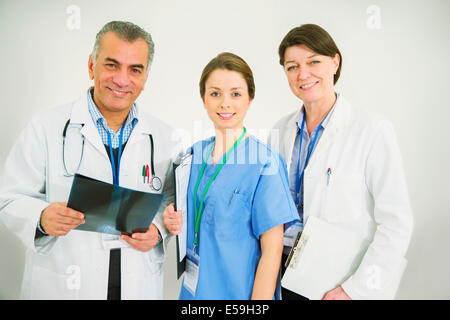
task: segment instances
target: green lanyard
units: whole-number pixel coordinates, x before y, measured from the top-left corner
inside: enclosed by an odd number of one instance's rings
[[[206,160],[203,162],[196,184],[194,191],[194,197],[195,219],[195,227],[194,248],[194,252],[198,244],[198,235],[200,224],[200,219],[201,219],[204,200],[210,186],[226,162],[229,155],[235,148],[240,142],[246,134],[246,129],[245,126],[243,132],[241,135],[236,141],[232,147],[228,150],[224,157],[223,162],[219,165],[214,174],[207,184],[203,193],[198,210],[197,209],[197,202],[196,204],[197,196],[197,192],[199,184],[204,173],[205,167],[211,153],[215,144],[215,142],[211,144],[211,147],[208,152]]]

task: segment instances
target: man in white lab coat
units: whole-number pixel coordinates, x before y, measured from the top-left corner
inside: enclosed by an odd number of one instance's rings
[[[86,221],[82,213],[68,208],[66,203],[75,173],[136,190],[166,194],[166,202],[160,207],[164,209],[173,197],[173,180],[170,176],[172,163],[181,149],[180,141],[169,126],[142,112],[135,103],[146,83],[154,51],[154,47],[150,34],[132,23],[114,21],[105,25],[98,34],[88,65],[90,78],[94,81],[94,86],[85,91],[77,101],[61,106],[35,118],[24,130],[10,152],[6,161],[4,173],[0,180],[0,220],[9,230],[20,238],[26,247],[25,264],[21,295],[25,299],[162,299],[163,280],[162,265],[168,234],[162,222],[162,216],[159,212],[146,232],[121,237],[73,229]],[[152,176],[158,177],[152,185]]]

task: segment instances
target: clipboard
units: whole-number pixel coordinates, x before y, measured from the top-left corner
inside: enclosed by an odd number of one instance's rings
[[[174,162],[173,165],[175,193],[175,211],[182,210],[182,231],[176,236],[177,266],[177,280],[181,277],[186,268],[186,255],[187,233],[187,194],[190,176],[190,175],[193,156],[192,149],[183,155]]]
[[[352,232],[327,222],[314,216],[310,216],[306,222],[305,227],[292,249],[287,261],[288,265],[281,281],[283,287],[311,299],[321,299],[325,293],[341,284],[346,280],[358,269],[371,242],[361,238]],[[374,289],[368,298],[373,299],[394,299],[407,263],[403,257],[398,266],[392,273],[392,281],[382,290]]]
[[[310,216],[307,221],[304,229],[297,237],[286,262],[287,267],[281,281],[282,287],[313,300],[318,300],[322,298],[325,293],[343,283],[348,277],[354,273],[360,264],[369,244],[369,242],[362,239],[353,233],[331,224],[314,216]]]

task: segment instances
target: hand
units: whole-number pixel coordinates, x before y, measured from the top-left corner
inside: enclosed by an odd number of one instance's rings
[[[181,232],[182,224],[182,212],[180,211],[176,211],[175,212],[173,203],[172,203],[168,205],[164,211],[163,215],[164,219],[164,223],[169,232],[175,235],[179,234]]]
[[[159,237],[159,233],[157,227],[152,223],[145,233],[133,233],[130,237],[126,235],[121,235],[121,238],[125,241],[131,246],[135,249],[143,252],[147,252],[151,250],[157,244]]]
[[[40,224],[42,228],[48,235],[53,236],[63,236],[73,229],[80,225],[85,223],[84,217],[83,213],[80,212],[67,207],[67,203],[63,202],[56,202],[51,204],[42,211],[40,219]]]
[[[327,292],[322,299],[323,300],[352,300],[346,293],[340,285],[339,287]]]

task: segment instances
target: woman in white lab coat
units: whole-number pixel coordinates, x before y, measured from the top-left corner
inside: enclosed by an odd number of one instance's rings
[[[274,127],[269,138],[269,144],[283,155],[287,164],[291,192],[296,204],[302,222],[285,229],[285,253],[289,252],[293,235],[301,231],[311,215],[351,232],[370,243],[359,266],[353,274],[336,288],[331,288],[324,294],[323,299],[360,299],[393,298],[406,264],[404,257],[411,237],[413,222],[399,148],[396,141],[394,129],[389,121],[365,111],[359,106],[354,107],[340,94],[335,93],[334,85],[339,78],[342,64],[342,56],[330,35],[323,28],[309,23],[293,29],[284,37],[279,47],[280,63],[283,67],[290,87],[295,96],[299,98],[299,109],[278,121]],[[283,288],[283,299],[300,299],[303,297]]]

